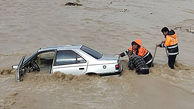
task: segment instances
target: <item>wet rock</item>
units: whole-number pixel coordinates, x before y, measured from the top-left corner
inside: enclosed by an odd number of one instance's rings
[[[68,2],[64,5],[67,6],[81,6],[83,5],[76,2]]]
[[[193,27],[190,26],[189,28],[189,26],[187,27],[176,26],[175,28],[174,26],[174,30],[186,31],[186,32],[194,34],[194,30]]]
[[[174,30],[181,30],[183,28],[181,27],[175,27]]]
[[[119,11],[122,12],[126,12],[128,10],[126,9],[121,10],[123,11]]]

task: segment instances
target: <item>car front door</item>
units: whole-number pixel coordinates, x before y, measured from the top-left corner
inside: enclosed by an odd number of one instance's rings
[[[23,68],[23,62],[25,58],[25,56],[23,56],[19,63],[16,71],[16,76],[15,74],[16,78],[17,83],[18,82],[22,80],[25,72],[24,71],[22,68]]]
[[[54,64],[52,68],[52,72],[55,73],[55,72],[59,72],[67,74],[72,74],[76,75],[85,74],[85,73],[87,69],[87,61],[78,54],[71,50],[64,50],[62,51],[57,51]]]

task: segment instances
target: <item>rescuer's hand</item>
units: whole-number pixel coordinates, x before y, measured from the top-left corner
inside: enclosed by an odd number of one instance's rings
[[[120,54],[116,54],[114,55],[120,57]]]
[[[160,44],[156,44],[156,47],[160,47],[162,45]]]

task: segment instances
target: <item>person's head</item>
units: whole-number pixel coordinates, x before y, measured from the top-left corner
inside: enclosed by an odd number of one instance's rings
[[[136,50],[141,46],[139,45],[135,42],[133,40],[132,45],[132,49],[134,50]]]
[[[169,31],[170,30],[166,27],[163,27],[161,30],[161,31],[165,37],[168,33]]]

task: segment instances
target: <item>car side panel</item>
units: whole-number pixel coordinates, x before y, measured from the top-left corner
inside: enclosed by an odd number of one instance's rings
[[[99,74],[106,73],[113,73],[119,71],[115,69],[115,67],[116,63],[111,63],[109,64],[89,64],[88,66],[87,73],[92,73],[90,72]]]
[[[78,64],[73,64],[67,65],[53,66],[52,71],[53,73],[57,72],[66,73],[64,74],[69,74],[78,75],[85,74],[87,70],[87,63],[82,63]]]

